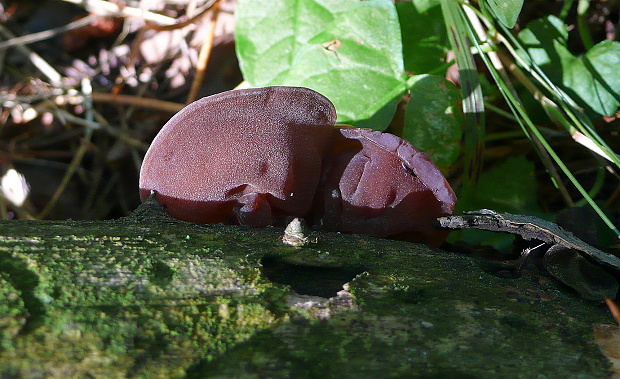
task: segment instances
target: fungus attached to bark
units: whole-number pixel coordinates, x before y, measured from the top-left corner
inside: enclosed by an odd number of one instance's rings
[[[367,129],[349,128],[336,129],[330,159],[331,163],[325,171],[321,186],[324,212],[321,222],[326,229],[367,234],[379,237],[395,236],[435,245],[440,244],[447,234],[434,228],[433,224],[437,217],[452,214],[456,200],[456,196],[440,171],[430,159],[407,142],[396,136]]]
[[[157,199],[173,217],[181,220],[202,223],[239,223],[243,225],[260,226],[272,225],[280,218],[288,216],[304,217],[311,207],[313,198],[320,176],[323,157],[328,147],[336,116],[335,108],[328,99],[313,90],[296,87],[268,87],[230,91],[197,100],[176,114],[162,129],[152,143],[144,158],[140,176],[140,188],[142,201],[154,190]]]
[[[407,142],[396,136],[367,129],[335,128],[336,112],[330,100],[313,90],[296,87],[267,87],[230,91],[204,98],[189,105],[173,117],[155,138],[144,159],[140,176],[140,189],[142,201],[154,190],[157,199],[172,216],[180,220],[203,223],[236,223],[253,226],[279,225],[284,226],[287,218],[303,217],[326,229],[384,237],[408,234],[407,239],[436,244],[442,242],[446,232],[433,229],[435,218],[452,214],[456,198],[448,183],[433,162]]]

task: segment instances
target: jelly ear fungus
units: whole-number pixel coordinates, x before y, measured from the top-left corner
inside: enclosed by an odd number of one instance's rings
[[[436,217],[451,215],[457,198],[448,183],[433,162],[407,142],[396,136],[367,129],[347,128],[334,128],[336,113],[334,106],[326,97],[310,89],[299,87],[266,87],[230,91],[200,99],[181,110],[162,128],[145,155],[140,176],[140,189],[142,201],[154,190],[157,199],[173,217],[186,221],[202,223],[224,223],[254,226],[284,225],[289,218],[302,217],[314,222],[316,226],[329,230],[367,234],[379,237],[400,237],[436,245],[445,239],[446,232],[432,228]]]

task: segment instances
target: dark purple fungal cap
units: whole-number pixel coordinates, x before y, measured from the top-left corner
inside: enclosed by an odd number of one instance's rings
[[[441,243],[447,234],[432,227],[436,217],[452,214],[456,200],[456,196],[440,171],[430,159],[407,142],[396,136],[367,129],[344,128],[335,130],[334,144],[330,167],[326,169],[322,187],[324,205],[323,226],[329,230],[367,234],[379,237],[394,236],[408,234],[405,238],[436,245]]]
[[[179,112],[166,124],[155,138],[145,156],[141,170],[140,181],[141,199],[145,199],[152,190],[156,191],[157,199],[173,217],[187,221],[204,223],[237,222],[244,225],[261,226],[271,225],[281,215],[303,217],[309,210],[320,176],[322,159],[328,146],[336,116],[333,104],[322,95],[310,89],[295,87],[268,87],[264,88],[234,90],[207,97],[194,102]]]
[[[456,199],[454,192],[433,162],[407,142],[391,134],[356,128],[335,129],[336,112],[331,102],[322,95],[310,89],[297,87],[267,87],[253,89],[233,90],[201,99],[185,107],[167,123],[153,141],[144,159],[140,176],[140,190],[142,201],[154,190],[157,200],[178,220],[203,223],[234,223],[253,226],[283,225],[287,217],[313,218],[317,224],[329,230],[367,234],[379,237],[407,235],[407,239],[438,245],[447,233],[433,228],[433,222],[438,217],[452,214]]]

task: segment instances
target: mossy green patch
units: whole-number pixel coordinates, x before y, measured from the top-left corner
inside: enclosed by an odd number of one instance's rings
[[[21,377],[46,376],[81,377],[245,377],[254,375],[265,377],[361,377],[394,376],[510,377],[559,376],[608,377],[610,364],[593,342],[593,324],[612,323],[603,305],[582,300],[563,286],[530,267],[517,280],[505,273],[507,267],[476,258],[449,253],[414,244],[332,233],[316,233],[317,241],[297,248],[281,244],[282,229],[188,224],[169,219],[156,208],[141,207],[132,218],[103,222],[1,222],[0,258],[0,376]]]

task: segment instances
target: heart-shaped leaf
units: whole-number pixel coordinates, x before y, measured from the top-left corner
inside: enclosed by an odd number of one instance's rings
[[[408,2],[396,2],[395,5],[399,15],[402,33],[402,38],[405,69],[409,72],[416,74],[432,73],[437,74],[444,74],[448,67],[446,60],[447,53],[451,48],[439,2],[435,0],[436,5],[428,8],[419,4]]]
[[[415,147],[424,152],[439,166],[447,166],[456,161],[461,149],[460,143],[462,134],[463,118],[459,105],[461,98],[460,92],[452,83],[441,77],[432,75],[419,75],[411,87],[411,97],[406,108],[403,138],[412,143]]]
[[[402,47],[398,15],[392,2],[387,0],[360,1],[356,0],[239,0],[236,10],[237,23],[236,40],[241,69],[247,81],[253,86],[282,85],[295,85],[311,88],[328,97],[336,105],[339,122],[351,122],[369,118],[385,105],[406,90],[406,77],[403,65]],[[343,92],[343,88],[351,89]]]
[[[561,83],[561,87],[583,107],[591,117],[596,117],[615,114],[620,104],[620,56],[620,43],[616,41],[604,41],[596,45],[583,56],[574,56],[568,49],[566,45],[568,37],[567,27],[556,17],[550,16],[531,22],[528,27],[519,33],[519,37],[527,50],[527,52],[532,59],[554,83]]]
[[[489,6],[496,17],[505,27],[511,28],[515,25],[518,17],[523,5],[524,0],[486,0]]]

